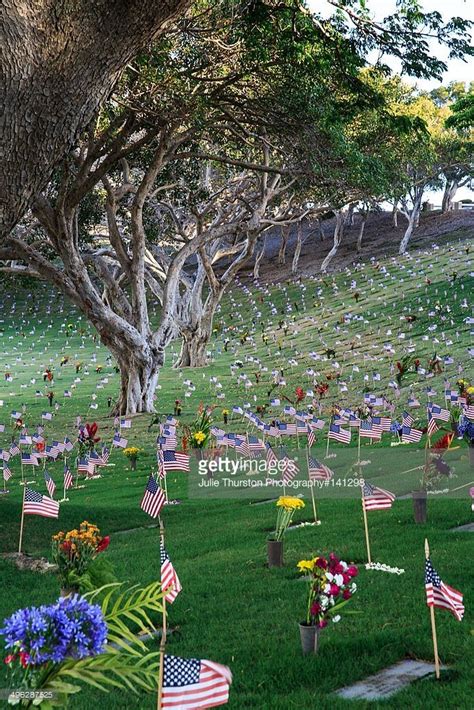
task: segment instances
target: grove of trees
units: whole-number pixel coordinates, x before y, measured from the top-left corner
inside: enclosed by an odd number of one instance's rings
[[[216,308],[241,269],[256,259],[257,273],[266,233],[330,214],[335,215],[334,243],[321,268],[327,269],[343,238],[345,226],[357,207],[365,219],[381,202],[388,201],[406,217],[407,225],[399,250],[405,252],[417,223],[427,187],[445,187],[444,209],[449,210],[457,188],[472,178],[472,88],[451,86],[430,95],[417,92],[391,73],[383,61],[386,54],[397,56],[404,71],[416,76],[441,76],[444,66],[431,52],[427,39],[434,37],[458,57],[471,52],[464,35],[469,23],[457,17],[445,24],[436,13],[423,13],[414,2],[402,2],[405,11],[376,24],[361,1],[331,2],[335,14],[325,18],[310,13],[304,3],[296,1],[119,3],[125,14],[111,4],[81,0],[70,13],[56,15],[48,2],[34,2],[27,19],[18,12],[18,2],[8,0],[4,6],[7,62],[3,67],[6,109],[0,125],[4,154],[0,170],[2,214],[0,252],[1,270],[49,280],[85,314],[116,359],[122,376],[117,413],[153,411],[154,396],[167,345],[177,336],[183,340],[177,367],[204,365]],[[149,298],[159,301],[159,323],[150,322]],[[303,238],[300,228],[291,270],[296,274]],[[26,20],[31,30],[31,43],[15,41]],[[367,52],[379,49],[378,66],[367,65]],[[357,245],[362,248],[363,226]]]

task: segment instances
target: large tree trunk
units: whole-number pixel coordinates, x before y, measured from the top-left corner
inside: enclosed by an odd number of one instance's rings
[[[361,215],[362,221],[360,225],[356,249],[357,253],[360,253],[362,246],[363,237],[367,220],[368,216],[368,212],[362,212]]]
[[[447,180],[444,191],[442,201],[442,213],[445,214],[453,209],[453,201],[459,186],[458,181],[454,179],[450,180]]]
[[[344,224],[345,214],[340,210],[336,212],[336,220],[334,229],[333,242],[333,246],[323,261],[321,265],[321,271],[324,272],[326,271],[329,264],[337,253],[339,246],[342,241],[344,229]]]
[[[266,244],[266,237],[265,235],[261,250],[256,255],[254,267],[253,272],[253,278],[258,279],[260,275],[260,266],[262,261],[265,254]]]
[[[413,202],[413,206],[410,212],[406,212],[405,216],[408,218],[408,224],[405,233],[401,241],[398,254],[403,255],[406,251],[414,230],[418,223],[420,215],[422,198],[423,196],[423,189],[417,191],[417,193]]]
[[[193,368],[204,367],[207,363],[207,350],[211,335],[211,331],[212,327],[204,326],[200,326],[193,330],[183,331],[182,336],[183,336],[181,350],[177,360],[174,366],[176,368],[184,368],[188,367]]]
[[[50,0],[2,0],[0,14],[0,104],[3,110],[0,121],[0,238],[6,236],[25,213],[40,190],[44,188],[54,168],[92,119],[97,109],[109,93],[123,68],[151,39],[163,32],[168,24],[189,4],[190,0],[79,0],[72,2],[54,2]]]
[[[290,231],[289,227],[285,225],[281,227],[281,240],[280,247],[278,255],[278,264],[283,265],[286,263],[286,251],[288,239]]]
[[[292,263],[292,274],[296,274],[298,267],[300,257],[303,243],[303,231],[301,222],[299,222],[297,230],[297,238],[294,255]]]
[[[120,394],[114,413],[118,415],[131,414],[155,411],[154,400],[160,369],[163,364],[162,359],[146,347],[143,352],[139,354],[135,351],[128,351],[120,356],[118,363],[120,368],[121,380]]]

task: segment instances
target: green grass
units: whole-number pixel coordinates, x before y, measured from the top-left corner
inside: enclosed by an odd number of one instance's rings
[[[184,588],[169,612],[169,651],[177,655],[207,658],[229,665],[235,677],[229,707],[267,709],[368,707],[368,703],[337,701],[331,692],[406,657],[432,659],[430,623],[423,587],[424,537],[429,537],[434,564],[444,580],[466,594],[466,616],[461,624],[445,612],[437,612],[440,657],[452,670],[441,683],[430,679],[414,684],[385,703],[371,703],[370,707],[469,708],[473,618],[469,564],[472,542],[469,533],[450,533],[450,528],[471,520],[467,488],[450,496],[431,496],[427,525],[414,525],[411,500],[398,500],[390,511],[369,514],[373,559],[405,569],[403,576],[361,570],[351,610],[359,612],[324,630],[319,656],[304,659],[300,654],[297,622],[303,617],[305,588],[298,580],[295,563],[308,555],[336,551],[342,558],[362,565],[366,557],[360,500],[319,496],[318,511],[322,525],[290,532],[285,539],[285,568],[276,571],[266,568],[265,540],[276,519],[274,505],[250,505],[248,501],[189,498],[186,474],[169,475],[169,495],[183,502],[164,511],[167,546]],[[307,353],[334,347],[349,391],[342,396],[348,405],[358,403],[367,384],[373,392],[383,392],[390,375],[390,361],[401,357],[411,337],[416,354],[424,363],[436,347],[440,356],[451,355],[456,361],[446,372],[453,384],[458,375],[457,362],[464,363],[463,376],[473,379],[468,355],[469,328],[463,320],[472,313],[461,305],[473,290],[472,266],[459,244],[404,259],[405,270],[391,260],[386,264],[390,278],[368,264],[360,272],[304,282],[306,310],[302,306],[302,285],[291,283],[248,294],[235,287],[216,318],[216,336],[211,347],[215,359],[208,368],[180,375],[171,369],[173,346],[160,379],[157,410],[171,413],[175,398],[183,399],[185,421],[194,417],[199,402],[218,405],[214,418],[221,424],[220,408],[250,401],[253,407],[268,402],[272,368],[284,368],[288,382],[282,393],[292,399],[296,385],[308,386],[305,370],[310,366],[323,377],[335,368],[325,360],[311,361]],[[107,396],[117,394],[118,378],[85,323],[82,337],[80,316],[45,285],[12,288],[8,281],[2,286],[2,366],[13,375],[13,382],[0,381],[0,421],[8,425],[0,441],[5,448],[11,436],[9,412],[26,404],[25,420],[31,431],[48,405],[45,397],[35,397],[35,389],[43,392],[42,369],[51,363],[55,373],[54,392],[62,407],[45,429],[50,438],[72,433],[76,414],[99,421],[101,437],[109,442],[114,426],[108,415]],[[145,585],[159,575],[158,531],[139,507],[146,478],[153,464],[156,430],[148,431],[150,416],[135,417],[128,441],[146,449],[136,472],[129,471],[125,457],[117,450],[103,476],[68,494],[70,501],[62,506],[59,521],[28,516],[25,524],[24,549],[31,554],[48,556],[50,534],[77,526],[84,518],[96,523],[113,538],[108,553],[120,579]],[[8,561],[0,560],[3,593],[0,600],[0,619],[23,605],[50,602],[59,592],[56,577],[19,571]],[[374,446],[364,448],[363,458],[371,460],[363,474],[386,484],[419,462],[419,453]],[[0,497],[0,550],[13,551],[17,548],[21,503],[19,467],[15,460],[9,494]],[[146,708],[156,707],[156,698],[85,690],[70,702],[71,708]],[[91,365],[69,400],[62,397],[63,389],[70,389],[75,377],[73,361],[89,362],[94,352],[103,370],[99,375]],[[451,487],[470,481],[464,445],[451,454],[457,476]],[[412,374],[406,379],[396,414],[404,407],[411,386],[425,403],[425,382]],[[239,358],[254,386],[247,392],[231,373],[230,364]],[[356,452],[335,446],[338,456],[329,464],[342,471]],[[396,352],[380,361],[364,359],[364,353],[379,357],[391,336]],[[397,481],[397,493],[412,490],[417,479],[407,474]],[[323,414],[342,394],[332,380]],[[253,374],[257,367],[248,357],[258,358],[267,369],[257,385]],[[216,375],[227,398],[219,401],[208,377]],[[439,391],[435,401],[442,403],[443,375],[428,381]],[[356,304],[348,287],[353,277],[362,296]],[[62,477],[62,463],[47,466],[58,483]],[[188,376],[197,387],[191,398],[183,397]],[[350,312],[365,319],[341,324],[341,315]],[[364,373],[380,372],[381,382],[364,382]],[[409,312],[419,316],[412,328],[400,318]],[[61,324],[74,323],[75,333],[67,340]],[[436,322],[439,344],[433,344],[428,326]],[[286,318],[290,326],[286,337],[278,327],[279,318]],[[234,328],[229,352],[224,351],[223,337],[231,337],[228,327]],[[255,339],[241,346],[239,337],[247,331]],[[434,318],[427,315],[439,299],[441,312]],[[267,348],[261,340],[261,321],[270,340]],[[63,354],[71,354],[71,364],[59,368]],[[98,410],[89,410],[92,394],[97,394]],[[453,285],[446,278],[455,270],[459,274]],[[308,507],[298,519],[310,519]],[[354,340],[354,351],[342,356]],[[97,390],[103,376],[110,380]],[[291,356],[298,364],[287,365]]]

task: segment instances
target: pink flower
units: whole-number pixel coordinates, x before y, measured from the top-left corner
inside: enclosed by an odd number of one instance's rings
[[[15,655],[11,654],[4,658],[4,662],[5,664],[9,664],[13,662],[15,659]]]
[[[324,628],[326,627],[328,623],[326,619],[323,619],[318,622],[319,629],[320,628]]]
[[[350,566],[349,566],[347,570],[347,574],[351,577],[354,577],[358,575],[358,569],[356,566],[352,565]]]
[[[322,557],[318,557],[316,561],[316,566],[322,569],[326,569],[327,567],[327,561],[326,559]]]
[[[335,584],[331,584],[330,587],[330,595],[335,597],[336,596],[338,595],[340,590],[339,586]]]
[[[349,589],[344,589],[342,595],[344,600],[350,599],[352,595]]]
[[[343,584],[347,584],[350,580],[351,579],[350,575],[346,572],[345,571],[342,575],[343,579]]]
[[[311,615],[314,616],[320,613],[321,609],[321,606],[319,602],[314,602],[310,610]]]

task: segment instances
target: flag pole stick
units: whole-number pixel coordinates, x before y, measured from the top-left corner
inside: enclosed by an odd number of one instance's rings
[[[317,512],[316,507],[316,503],[315,499],[313,481],[310,481],[311,485],[310,487],[312,504],[314,519],[315,524],[318,524]],[[307,465],[308,473],[308,480],[309,478],[309,447],[307,447],[306,450]]]
[[[365,535],[367,551],[368,561],[369,565],[372,562],[371,557],[370,545],[369,534],[367,514],[364,503],[363,486],[361,484],[361,498],[363,514],[364,521]],[[360,466],[359,468],[359,478],[360,476]]]
[[[360,425],[358,428],[358,458],[357,462],[359,466],[359,476],[360,478],[360,473],[361,453],[361,442],[360,429]]]
[[[329,431],[328,433],[327,440],[326,453],[325,458],[328,458],[329,452],[330,439],[329,438]]]
[[[163,613],[162,622],[162,631],[160,643],[160,657],[159,676],[158,687],[157,710],[162,710],[163,681],[164,679],[164,663],[167,629],[166,604],[166,599],[163,595],[162,604]],[[162,547],[164,548],[164,525],[160,518],[160,542]]]
[[[18,553],[21,554],[22,541],[23,537],[24,521],[24,508],[25,496],[26,486],[24,486],[23,489],[22,510],[20,528],[19,545],[18,549]]]
[[[434,653],[435,667],[435,676],[438,681],[440,677],[440,666],[438,652],[437,636],[435,618],[435,613],[434,606],[430,606],[431,627],[432,633],[432,637]],[[430,554],[428,541],[425,537],[425,559],[429,559]]]

